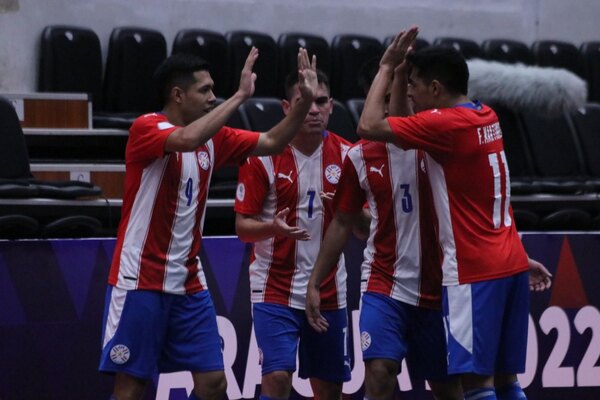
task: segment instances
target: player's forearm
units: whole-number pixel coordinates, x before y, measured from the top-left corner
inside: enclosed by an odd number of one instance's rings
[[[401,117],[413,115],[413,111],[410,105],[407,94],[408,82],[406,75],[402,74],[395,74],[392,84],[389,108],[389,116],[397,116]]]
[[[337,263],[350,233],[352,230],[353,221],[339,217],[337,212],[336,215],[329,225],[322,243],[321,244],[319,253],[309,280],[309,286],[319,288],[324,279],[328,276],[332,269]]]
[[[167,151],[193,151],[208,141],[226,124],[230,117],[246,99],[242,92],[237,92],[236,94],[202,117],[174,132],[169,138],[167,142]]]
[[[276,125],[268,131],[262,134],[258,144],[252,154],[256,156],[271,155],[281,153],[285,147],[294,137],[302,125],[311,106],[312,102],[302,98],[300,101],[291,108],[289,113]]]
[[[354,222],[352,232],[354,236],[360,240],[366,240],[370,233],[370,229],[371,215],[368,209],[363,209],[359,214],[356,219],[355,224]]]
[[[236,214],[236,233],[242,242],[256,242],[275,236],[275,231],[274,226],[272,222],[265,222],[253,217]]]
[[[385,130],[387,123],[385,119],[385,96],[387,88],[392,78],[393,69],[381,66],[374,79],[366,99],[362,113],[358,124],[357,133],[361,138],[369,140],[384,140]]]

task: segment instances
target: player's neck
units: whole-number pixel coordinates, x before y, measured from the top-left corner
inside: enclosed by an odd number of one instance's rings
[[[446,102],[448,104],[444,107],[446,108],[451,108],[457,106],[461,104],[470,103],[471,99],[465,95],[460,95],[456,96],[453,96],[448,98]]]
[[[318,149],[322,142],[323,138],[322,134],[308,134],[303,132],[299,132],[290,143],[291,147],[292,146],[303,154],[307,156],[311,155]]]
[[[166,105],[161,112],[162,112],[170,123],[177,126],[184,126],[186,125],[183,119],[182,115],[173,108]]]

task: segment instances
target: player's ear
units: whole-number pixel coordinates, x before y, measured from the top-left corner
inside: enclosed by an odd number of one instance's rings
[[[288,100],[284,99],[282,101],[282,108],[285,116],[286,115],[289,113],[289,112],[291,108],[291,104]]]
[[[443,85],[437,80],[432,80],[432,81],[429,86],[432,93],[435,97],[439,97],[442,91],[443,87]]]

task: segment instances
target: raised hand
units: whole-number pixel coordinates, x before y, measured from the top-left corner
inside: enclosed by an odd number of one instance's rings
[[[313,285],[309,283],[306,298],[305,312],[309,323],[314,330],[320,333],[326,332],[329,326],[327,320],[321,315],[320,310],[320,290]]]
[[[551,287],[551,280],[552,274],[546,269],[544,265],[537,261],[530,258],[528,259],[529,273],[529,286],[531,291],[543,291]]]
[[[297,240],[306,241],[310,240],[310,236],[307,231],[296,226],[289,226],[286,221],[286,218],[290,211],[290,208],[285,208],[277,213],[275,217],[272,222],[274,229],[276,235],[285,236]]]
[[[238,91],[241,92],[244,98],[250,98],[254,94],[255,88],[255,82],[257,78],[256,74],[252,71],[256,60],[258,57],[258,50],[256,47],[252,47],[248,55],[243,68],[241,72],[239,88]]]
[[[299,82],[298,87],[302,97],[303,98],[312,102],[317,97],[318,81],[316,70],[316,55],[313,55],[310,60],[306,48],[300,48],[298,54],[298,66]]]
[[[380,61],[380,66],[385,66],[394,69],[403,62],[410,48],[415,48],[415,43],[418,32],[418,27],[414,26],[405,31],[401,31],[394,39],[387,48]]]

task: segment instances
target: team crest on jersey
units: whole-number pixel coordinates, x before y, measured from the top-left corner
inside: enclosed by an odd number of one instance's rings
[[[332,184],[337,184],[339,181],[341,174],[341,169],[338,165],[334,164],[331,164],[326,167],[325,172],[325,176],[328,182]]]
[[[129,360],[130,356],[130,351],[128,347],[122,344],[114,345],[110,351],[110,359],[116,364],[120,365],[124,364]]]
[[[361,350],[364,351],[368,349],[370,347],[371,343],[371,337],[369,333],[365,331],[361,332]]]
[[[202,169],[204,170],[208,170],[210,166],[210,161],[208,153],[204,151],[200,151],[197,155],[199,164]]]
[[[237,200],[241,202],[243,202],[245,197],[245,186],[243,183],[239,183],[237,186],[236,195]]]

